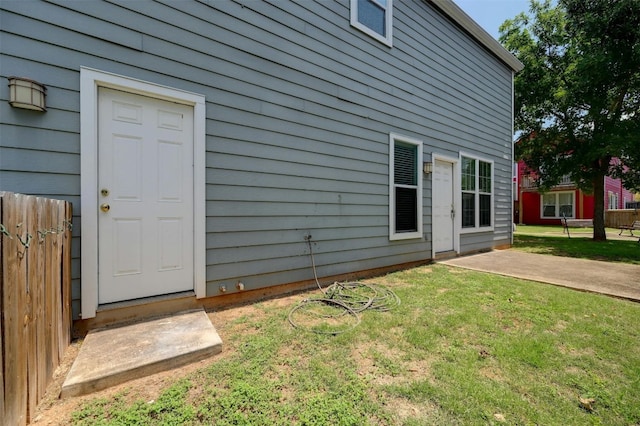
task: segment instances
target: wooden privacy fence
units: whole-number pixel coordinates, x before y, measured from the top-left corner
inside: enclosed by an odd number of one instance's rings
[[[70,343],[71,333],[71,233],[72,207],[68,202],[5,192],[0,192],[0,327],[2,334],[0,356],[0,425],[25,425],[32,419],[37,405],[43,396],[56,368]]]
[[[605,227],[618,228],[621,226],[627,226],[632,224],[636,220],[640,220],[640,209],[625,209],[623,210],[609,210],[605,212]]]

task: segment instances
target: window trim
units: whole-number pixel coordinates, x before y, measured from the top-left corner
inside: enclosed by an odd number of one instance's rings
[[[484,232],[493,232],[495,227],[495,182],[496,178],[495,173],[495,162],[492,160],[463,152],[459,152],[458,175],[460,182],[458,195],[459,199],[460,219],[458,220],[461,234]],[[462,189],[462,170],[463,158],[468,158],[474,160],[476,165],[475,172],[474,206],[476,206],[475,213],[475,227],[462,227],[462,196],[463,192],[473,192]],[[491,170],[491,191],[490,195],[491,199],[490,203],[491,209],[491,224],[488,226],[480,226],[480,191],[479,178],[480,170],[479,161],[490,164]]]
[[[392,48],[393,30],[393,0],[387,0],[388,3],[385,9],[385,30],[386,36],[383,36],[360,22],[358,19],[358,0],[350,0],[350,25],[363,32],[369,36],[386,45]],[[375,0],[369,0],[372,1],[378,2]]]
[[[420,140],[390,132],[389,137],[389,240],[403,240],[423,238],[423,174],[422,170],[423,154],[423,142]],[[398,142],[417,146],[416,159],[416,171],[417,175],[416,196],[417,197],[416,204],[417,230],[413,232],[395,232],[396,217],[395,212],[395,190],[396,186],[394,177],[395,173],[395,154],[394,149],[396,141]]]
[[[540,194],[540,219],[547,219],[551,220],[556,219],[562,219],[562,216],[559,215],[559,211],[560,207],[559,202],[559,198],[560,194],[571,194],[572,200],[572,216],[566,218],[569,219],[576,219],[576,195],[575,191],[553,191],[549,192]],[[555,205],[556,215],[552,217],[550,216],[544,216],[544,195],[554,194],[556,199]]]

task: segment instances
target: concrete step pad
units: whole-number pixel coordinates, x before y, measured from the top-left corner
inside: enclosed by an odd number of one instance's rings
[[[178,313],[173,315],[118,327],[92,330],[86,336],[79,353],[62,386],[61,397],[79,396],[135,379],[182,366],[222,352],[222,341],[203,309]]]

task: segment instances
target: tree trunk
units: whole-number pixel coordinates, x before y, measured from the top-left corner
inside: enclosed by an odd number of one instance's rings
[[[605,213],[604,202],[604,174],[599,172],[595,178],[594,176],[593,185],[594,196],[593,219],[593,240],[598,241],[606,241],[605,221],[604,218]]]

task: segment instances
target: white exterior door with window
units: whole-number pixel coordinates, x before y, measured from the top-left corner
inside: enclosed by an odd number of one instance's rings
[[[438,253],[455,250],[455,220],[456,212],[454,198],[454,163],[435,159],[434,164],[432,177],[433,193],[433,252]]]
[[[193,144],[194,132],[193,107],[112,89],[100,88],[98,94],[98,268],[98,302],[102,304],[185,291],[194,289],[193,243],[194,233]]]

